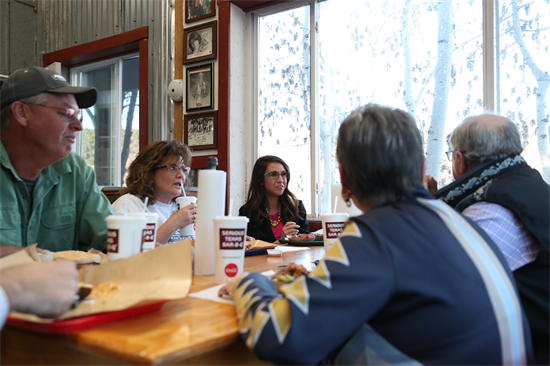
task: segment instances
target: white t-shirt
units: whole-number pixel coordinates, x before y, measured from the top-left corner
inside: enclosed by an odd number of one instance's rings
[[[124,197],[126,197],[127,213],[136,212],[143,212],[145,205],[139,197],[131,194],[125,194],[116,200],[112,205],[115,212],[119,215],[124,215]],[[176,202],[172,201],[171,204],[167,204],[157,201],[153,205],[149,204],[147,207],[148,212],[153,212],[159,214],[158,227],[162,226],[174,212],[178,210],[178,206]],[[171,239],[167,242],[169,243],[181,240],[178,229],[173,233]]]

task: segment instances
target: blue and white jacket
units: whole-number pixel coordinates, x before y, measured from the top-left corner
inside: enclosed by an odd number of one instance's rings
[[[519,302],[514,281],[501,253],[483,230],[442,202],[431,199],[427,190],[420,188],[411,194],[349,220],[342,234],[315,270],[309,274],[281,287],[281,295],[269,279],[255,272],[236,281],[233,292],[240,330],[245,342],[260,358],[280,364],[317,364],[323,362],[342,364],[426,364],[481,365],[485,364],[524,365],[532,360],[531,342],[528,325]]]

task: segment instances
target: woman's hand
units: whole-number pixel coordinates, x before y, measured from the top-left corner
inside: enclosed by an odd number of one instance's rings
[[[255,239],[256,238],[247,235],[246,237],[246,241],[254,241]]]
[[[295,222],[290,221],[286,223],[283,228],[283,237],[285,236],[292,237],[296,236],[300,227],[300,226],[295,223]]]
[[[192,203],[184,207],[177,211],[172,214],[171,219],[174,218],[179,225],[179,228],[187,226],[196,222],[197,203]]]
[[[196,222],[197,203],[193,203],[184,207],[179,210],[175,211],[168,219],[157,231],[157,242],[161,244],[166,244],[177,229],[187,226]]]

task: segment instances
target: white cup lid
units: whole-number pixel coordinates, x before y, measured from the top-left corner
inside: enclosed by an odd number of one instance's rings
[[[142,215],[110,215],[105,218],[106,221],[132,221],[141,220],[139,219],[145,220],[145,217]]]
[[[242,221],[249,222],[249,218],[244,216],[216,216],[218,217],[214,217],[213,220],[222,221],[220,222],[227,221]]]

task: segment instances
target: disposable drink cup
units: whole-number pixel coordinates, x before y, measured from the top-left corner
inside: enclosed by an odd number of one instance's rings
[[[141,252],[145,252],[154,249],[156,245],[157,228],[159,215],[157,213],[149,212],[142,212],[140,213],[130,213],[127,215],[134,216],[140,216],[146,218],[146,225],[143,231],[143,238],[141,246],[138,253]]]
[[[324,241],[325,252],[327,253],[343,230],[347,220],[348,220],[349,216],[347,213],[335,213],[331,214],[325,214],[321,215],[322,224]]]
[[[218,284],[226,283],[229,280],[234,278],[243,272],[244,268],[245,245],[247,225],[249,220],[247,217],[235,216],[226,216],[222,217],[213,217],[214,227],[215,259],[215,279]]]
[[[124,215],[125,216],[112,215],[105,218],[107,225],[107,249],[109,260],[114,260],[131,257],[133,255],[139,253],[142,243],[143,235],[143,231],[146,225],[146,220],[144,216]]]
[[[192,203],[196,203],[197,201],[197,197],[189,196],[187,197],[177,197],[176,201],[178,205],[178,210],[183,208],[187,206]],[[195,236],[195,222],[184,227],[180,228],[180,236],[184,237],[185,236]]]

